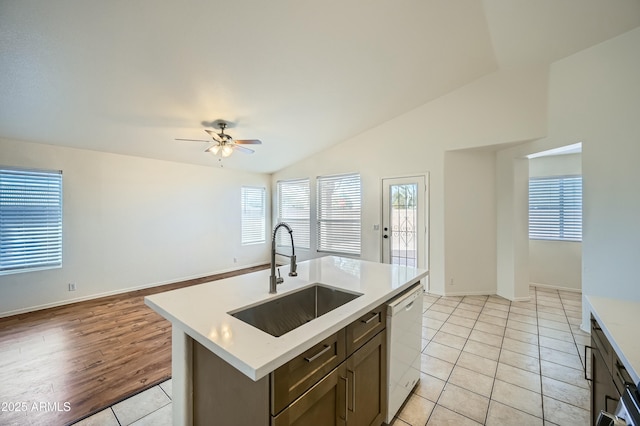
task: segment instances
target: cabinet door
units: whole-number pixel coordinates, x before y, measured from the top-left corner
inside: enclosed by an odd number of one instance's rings
[[[378,334],[353,354],[346,362],[347,366],[348,391],[347,400],[347,424],[351,426],[380,425],[384,420],[387,387],[386,382],[386,329]]]
[[[608,366],[602,353],[594,339],[592,339],[591,363],[592,373],[592,390],[591,411],[592,415],[591,424],[595,425],[600,411],[605,411],[612,414],[616,408],[619,397],[613,379],[608,370]]]
[[[347,388],[346,365],[343,363],[326,376],[276,416],[272,418],[272,426],[333,426],[346,426],[346,398]]]

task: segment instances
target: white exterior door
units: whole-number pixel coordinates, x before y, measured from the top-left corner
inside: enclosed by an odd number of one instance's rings
[[[386,263],[418,267],[423,268],[428,268],[428,191],[428,175],[423,175],[394,178],[386,178],[382,180],[383,207],[382,222],[382,261]]]

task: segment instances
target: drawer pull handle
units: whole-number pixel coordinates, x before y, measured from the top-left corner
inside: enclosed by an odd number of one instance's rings
[[[622,371],[623,370],[627,371],[626,367],[624,367],[617,359],[615,364],[616,370],[616,374],[619,380],[622,382],[623,386],[631,385],[632,386],[635,384],[624,379]]]
[[[367,324],[368,324],[375,320],[379,318],[380,313],[379,312],[377,313],[372,313],[372,315],[369,319],[365,320],[361,320],[362,323]]]
[[[606,412],[610,412],[613,410],[609,410],[608,406],[608,402],[611,401],[615,402],[613,403],[618,403],[619,401],[619,399],[614,398],[608,395],[605,395],[605,410]]]
[[[602,329],[599,325],[596,320],[592,319],[591,318],[591,322],[592,328],[598,331],[602,331]]]
[[[316,354],[310,357],[305,357],[304,360],[310,363],[314,361],[327,352],[333,347],[329,345],[324,345],[324,348],[321,350]]]
[[[587,373],[588,358],[587,357],[587,349],[591,349],[593,352],[593,347],[586,345],[584,347],[584,363],[585,361],[584,368],[584,376],[585,380],[590,381],[592,381],[592,378],[588,378]]]

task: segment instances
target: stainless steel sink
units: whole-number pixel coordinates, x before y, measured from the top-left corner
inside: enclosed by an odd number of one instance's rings
[[[363,294],[351,293],[326,286],[317,284],[257,305],[235,311],[228,312],[233,316],[259,329],[276,337],[281,336],[290,331],[341,306]]]

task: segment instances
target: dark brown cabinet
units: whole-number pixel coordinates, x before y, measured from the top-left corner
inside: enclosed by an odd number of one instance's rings
[[[326,348],[331,341],[322,343],[306,352],[328,353],[327,363],[339,359],[340,349],[340,337],[346,349],[346,359],[337,368],[279,413],[272,411],[272,426],[294,425],[317,426],[331,425],[360,426],[380,425],[383,421],[386,397],[386,306],[383,305],[359,318],[337,334],[336,350]],[[299,369],[300,362],[294,359],[273,373],[271,379],[285,376],[279,372]],[[272,400],[282,401],[291,396],[285,387],[272,387]],[[309,380],[299,380],[298,389],[315,382]],[[297,382],[289,379],[291,383]]]
[[[591,365],[592,393],[591,403],[592,421],[592,425],[594,425],[599,413],[603,410],[607,412],[613,412],[619,399],[619,395],[614,384],[613,380],[604,357],[605,352],[598,344],[596,340],[592,336]]]
[[[197,342],[193,341],[193,374],[191,379],[193,388],[193,424],[198,425],[218,424],[228,426],[262,425],[281,426],[289,425],[320,426],[334,425],[345,426],[377,426],[383,424],[387,388],[386,377],[386,304],[369,312],[336,333],[328,337],[258,381],[252,380]]]
[[[346,426],[346,393],[347,389],[346,376],[346,365],[343,363],[326,376],[305,393],[272,419],[272,426],[283,426],[287,425],[298,426],[319,425],[334,426]]]
[[[386,365],[386,332],[383,330],[368,341],[345,361],[277,415],[273,417],[272,426],[279,426],[290,425],[319,426],[337,425],[350,426],[361,426],[380,425],[383,420],[385,379]]]
[[[386,379],[386,331],[383,330],[361,347],[346,361],[348,390],[347,395],[347,426],[361,426],[378,425],[383,422],[385,405]]]
[[[271,413],[275,415],[300,396],[312,386],[344,361],[346,357],[345,346],[345,330],[343,329],[309,349],[277,369],[270,375],[271,393]]]
[[[386,328],[386,305],[382,305],[364,315],[346,327],[346,349],[348,356],[354,353],[359,348],[380,332]]]
[[[595,426],[599,413],[602,411],[613,413],[617,407],[620,396],[623,392],[626,384],[632,384],[632,379],[607,338],[597,320],[591,315],[591,379],[592,383],[591,406],[591,424]]]

